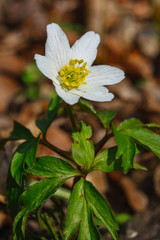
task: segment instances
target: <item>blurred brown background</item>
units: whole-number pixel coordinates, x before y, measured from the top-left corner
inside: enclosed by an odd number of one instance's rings
[[[111,103],[93,103],[97,109],[117,109],[118,113],[115,122],[117,124],[126,118],[135,117],[145,122],[152,122],[160,124],[160,4],[160,0],[60,0],[0,0],[0,137],[7,137],[13,126],[13,120],[15,119],[31,129],[35,135],[39,132],[33,121],[46,112],[49,100],[55,92],[50,80],[40,74],[36,67],[33,59],[35,53],[44,54],[44,49],[46,38],[46,24],[53,22],[58,23],[66,33],[72,45],[83,33],[89,30],[93,30],[99,33],[101,37],[101,43],[98,49],[98,55],[95,64],[106,64],[116,66],[124,70],[127,78],[119,84],[109,87],[116,97]],[[105,197],[107,197],[115,213],[127,212],[134,217],[134,221],[127,224],[121,228],[120,239],[130,239],[143,240],[160,239],[160,220],[158,216],[160,212],[160,167],[159,160],[153,154],[146,152],[138,156],[136,160],[149,168],[148,172],[132,171],[125,177],[121,173],[107,174],[96,173],[89,177]],[[5,183],[9,164],[17,143],[8,143],[0,153],[0,239],[11,239],[7,232],[11,224],[7,211],[5,195]],[[60,118],[52,125],[48,134],[48,139],[61,148],[68,150],[71,145],[71,139],[69,135],[70,121],[65,118]],[[98,141],[104,135],[104,131],[98,122],[84,114],[79,114],[78,119],[84,119],[87,123],[92,125],[94,133],[93,140]],[[40,155],[54,153],[41,147],[38,151]],[[108,233],[104,231],[102,239],[110,239]],[[108,144],[113,145],[114,139]]]

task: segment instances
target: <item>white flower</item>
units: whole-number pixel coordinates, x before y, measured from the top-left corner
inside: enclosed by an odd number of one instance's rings
[[[76,41],[74,45],[70,48],[69,42],[65,34],[59,26],[58,24],[52,23],[47,26],[47,39],[45,47],[45,56],[37,54],[35,56],[36,63],[40,71],[47,77],[52,80],[56,91],[59,96],[67,103],[71,105],[77,103],[80,97],[90,100],[102,102],[109,101],[113,99],[114,95],[108,91],[108,89],[103,85],[110,85],[118,83],[124,79],[124,72],[118,68],[105,65],[92,66],[97,54],[97,48],[99,44],[100,40],[100,36],[94,32],[90,31],[83,35],[80,39]]]

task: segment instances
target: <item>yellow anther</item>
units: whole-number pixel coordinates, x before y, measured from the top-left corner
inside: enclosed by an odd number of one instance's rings
[[[65,76],[61,78],[63,82],[64,81],[66,80]]]
[[[69,90],[73,88],[77,88],[79,85],[83,84],[87,84],[87,82],[85,82],[86,78],[86,77],[91,71],[86,68],[87,64],[88,63],[83,61],[85,60],[81,59],[82,60],[74,59],[76,60],[70,59],[69,64],[69,66],[65,65],[62,68],[59,73],[60,77],[59,79],[61,86],[66,88]],[[84,63],[83,64],[83,65],[80,64]]]
[[[85,61],[82,59],[77,62],[80,64],[84,62]]]
[[[61,76],[64,76],[65,75],[64,70],[61,70],[60,73]]]

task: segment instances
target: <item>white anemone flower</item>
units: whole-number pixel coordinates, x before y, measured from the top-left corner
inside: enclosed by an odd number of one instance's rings
[[[106,65],[92,66],[93,63],[97,55],[97,48],[100,42],[100,36],[94,32],[90,31],[84,34],[80,39],[76,41],[71,48],[67,37],[58,24],[52,23],[47,26],[47,39],[45,47],[45,56],[37,54],[35,56],[36,63],[40,71],[48,78],[53,82],[56,91],[59,96],[67,103],[71,105],[77,103],[80,97],[82,97],[89,100],[101,102],[110,101],[112,100],[114,96],[104,85],[112,85],[118,83],[124,79],[124,72],[118,68]]]

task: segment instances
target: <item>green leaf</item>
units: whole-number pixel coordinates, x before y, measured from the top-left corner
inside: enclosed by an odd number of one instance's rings
[[[73,157],[77,164],[84,167],[87,170],[89,170],[92,163],[94,159],[94,154],[95,154],[94,150],[94,146],[92,141],[88,139],[91,137],[92,133],[91,127],[90,126],[86,126],[84,122],[82,122],[81,125],[82,127],[80,132],[73,133],[73,136],[74,142],[72,145],[72,151]]]
[[[85,126],[87,125],[83,122],[81,122],[81,130],[82,131],[73,133],[72,138],[73,136],[74,141],[86,140],[87,139],[91,138],[92,134],[92,130],[90,126]]]
[[[103,112],[97,112],[92,105],[91,105],[87,102],[81,99],[79,102],[79,104],[81,108],[82,111],[88,112],[92,114],[98,118],[103,126],[107,130],[109,129],[109,125],[111,121],[115,116],[117,111],[115,110],[110,111],[106,110]]]
[[[35,138],[32,134],[30,130],[21,124],[16,121],[14,121],[14,126],[12,132],[11,132],[9,137],[8,138],[0,139],[0,146],[3,146],[7,141],[18,140],[24,139],[27,140],[33,140]]]
[[[127,221],[134,219],[133,218],[130,214],[126,213],[119,213],[121,214],[117,214],[115,217],[117,221],[120,226],[124,225]]]
[[[78,240],[100,240],[101,238],[100,234],[97,228],[94,223],[93,219],[93,215],[91,210],[85,199],[84,198],[83,210],[82,217],[82,221],[80,223],[80,228],[78,238]]]
[[[111,120],[114,118],[117,112],[116,110],[112,110],[112,111],[105,110],[104,112],[98,112],[97,115],[100,121],[106,130],[107,130],[109,129]]]
[[[147,171],[147,168],[143,166],[136,162],[133,162],[133,168],[137,170],[142,170]]]
[[[43,117],[40,119],[36,121],[36,123],[37,127],[41,130],[42,134],[45,135],[47,130],[51,124],[52,122],[55,118],[59,107],[62,102],[62,100],[57,94],[51,101],[48,108],[48,112],[47,117]]]
[[[63,187],[59,188],[54,194],[54,197],[58,197],[56,198],[61,199],[69,201],[71,194],[71,190]]]
[[[13,240],[21,240],[25,239],[25,226],[27,218],[27,214],[28,216],[26,209],[22,209],[24,210],[21,210],[15,218],[14,220],[13,229],[13,233],[14,235]]]
[[[26,164],[30,167],[32,167],[36,159],[36,155],[39,142],[39,136],[38,138],[34,139],[31,144],[31,146],[25,154],[25,160]]]
[[[141,144],[149,149],[160,158],[160,135],[157,134],[148,129],[144,128],[136,127],[138,128],[127,129],[123,130],[123,134],[125,134],[130,137],[131,137],[137,141],[138,141],[139,144]]]
[[[29,88],[24,89],[24,91],[22,93],[24,94],[26,98],[33,101],[34,100],[38,98],[40,91],[40,85],[39,85],[36,83],[37,84],[33,84],[28,87]]]
[[[71,165],[66,161],[58,157],[52,156],[43,156],[37,158],[32,168],[28,168],[26,171],[29,173],[40,176],[47,177],[51,177],[59,175],[60,176],[62,175],[70,177],[74,177],[80,175],[80,173]]]
[[[15,180],[12,176],[10,170],[10,168],[9,168],[7,180],[7,190],[8,200],[8,204],[10,215],[12,218],[13,220],[19,211],[20,207],[18,204],[19,198],[22,193],[24,189],[23,186],[21,187],[17,184]]]
[[[140,120],[133,118],[126,120],[121,123],[117,128],[117,131],[120,131],[125,129],[139,127],[144,126],[144,125]]]
[[[50,218],[47,213],[41,214],[43,213],[39,214],[38,219],[38,221],[41,226],[42,227],[46,230],[47,230],[48,233],[52,236],[54,240],[59,240],[59,239],[55,230],[54,229],[51,221]]]
[[[41,207],[41,206],[44,202],[45,201],[54,194],[61,185],[70,177],[66,176],[62,176],[56,176],[55,177],[39,181],[38,183],[35,183],[30,186],[29,187],[25,192],[24,191],[20,197],[20,203],[22,207],[23,205],[23,210],[16,216],[13,227],[13,230],[15,234],[15,240],[21,240],[20,236],[24,235],[25,224],[27,216],[29,213],[30,212]],[[18,233],[18,238],[17,236]]]
[[[28,86],[30,86],[34,83],[38,82],[40,77],[42,77],[42,75],[40,71],[38,69],[35,63],[33,62],[29,64],[28,65],[25,69],[22,74],[22,79],[24,83]]]
[[[44,201],[45,201],[54,194],[57,189],[70,177],[66,176],[63,176],[63,174],[60,178],[59,176],[43,180],[42,180],[37,183],[33,184],[21,195],[20,200],[21,205],[25,207],[27,212],[33,211],[35,209],[41,206]]]
[[[14,126],[13,130],[10,134],[10,140],[18,140],[22,139],[31,140],[35,138],[32,134],[30,130],[18,122],[16,121],[14,121]]]
[[[144,127],[148,127],[159,128],[160,125],[154,124],[155,123],[143,124],[140,120],[136,119],[130,119],[123,122],[118,126],[117,130],[120,131],[121,134],[126,135],[133,139],[135,139],[138,143],[144,147],[144,146],[152,151],[159,157],[160,157],[160,147],[159,149],[160,141],[160,135],[157,134],[146,128]]]
[[[64,239],[66,240],[70,239],[70,238],[73,234],[78,228],[80,222],[82,218],[83,209],[84,201],[84,180],[82,177],[82,179],[78,181],[75,185],[72,193],[71,196],[68,207],[67,212],[67,218],[65,227],[64,232]]]
[[[95,157],[93,167],[92,165],[92,170],[100,170],[104,172],[111,172],[116,170],[120,170],[122,169],[121,165],[122,163],[122,159],[120,158],[116,159],[116,157],[117,147],[114,147],[107,149],[102,152]]]
[[[134,141],[129,137],[125,135],[121,132],[117,131],[114,125],[112,126],[115,138],[118,148],[116,155],[116,157],[117,159],[121,157],[122,155],[122,165],[125,173],[127,173],[129,169],[133,167],[133,161],[135,154],[136,150]]]
[[[84,190],[85,196],[96,217],[101,220],[101,221],[111,234],[114,239],[117,240],[118,238],[116,230],[120,229],[119,228],[115,220],[108,204],[104,198],[102,196],[90,182],[86,181],[85,180],[84,186]]]
[[[96,115],[97,113],[93,106],[84,100],[80,99],[78,103],[81,107],[81,109],[85,111],[86,112],[92,113],[92,114]]]
[[[22,177],[25,173],[25,163],[26,163],[31,167],[34,162],[36,158],[36,153],[39,140],[39,138],[35,138],[34,140],[28,141],[25,142],[20,145],[15,152],[13,158],[12,157],[11,168],[11,172],[13,179],[14,177],[18,185],[21,185],[22,179]]]
[[[155,128],[160,129],[160,125],[159,124],[151,123],[147,123],[149,124],[145,124],[145,126],[151,128]]]

